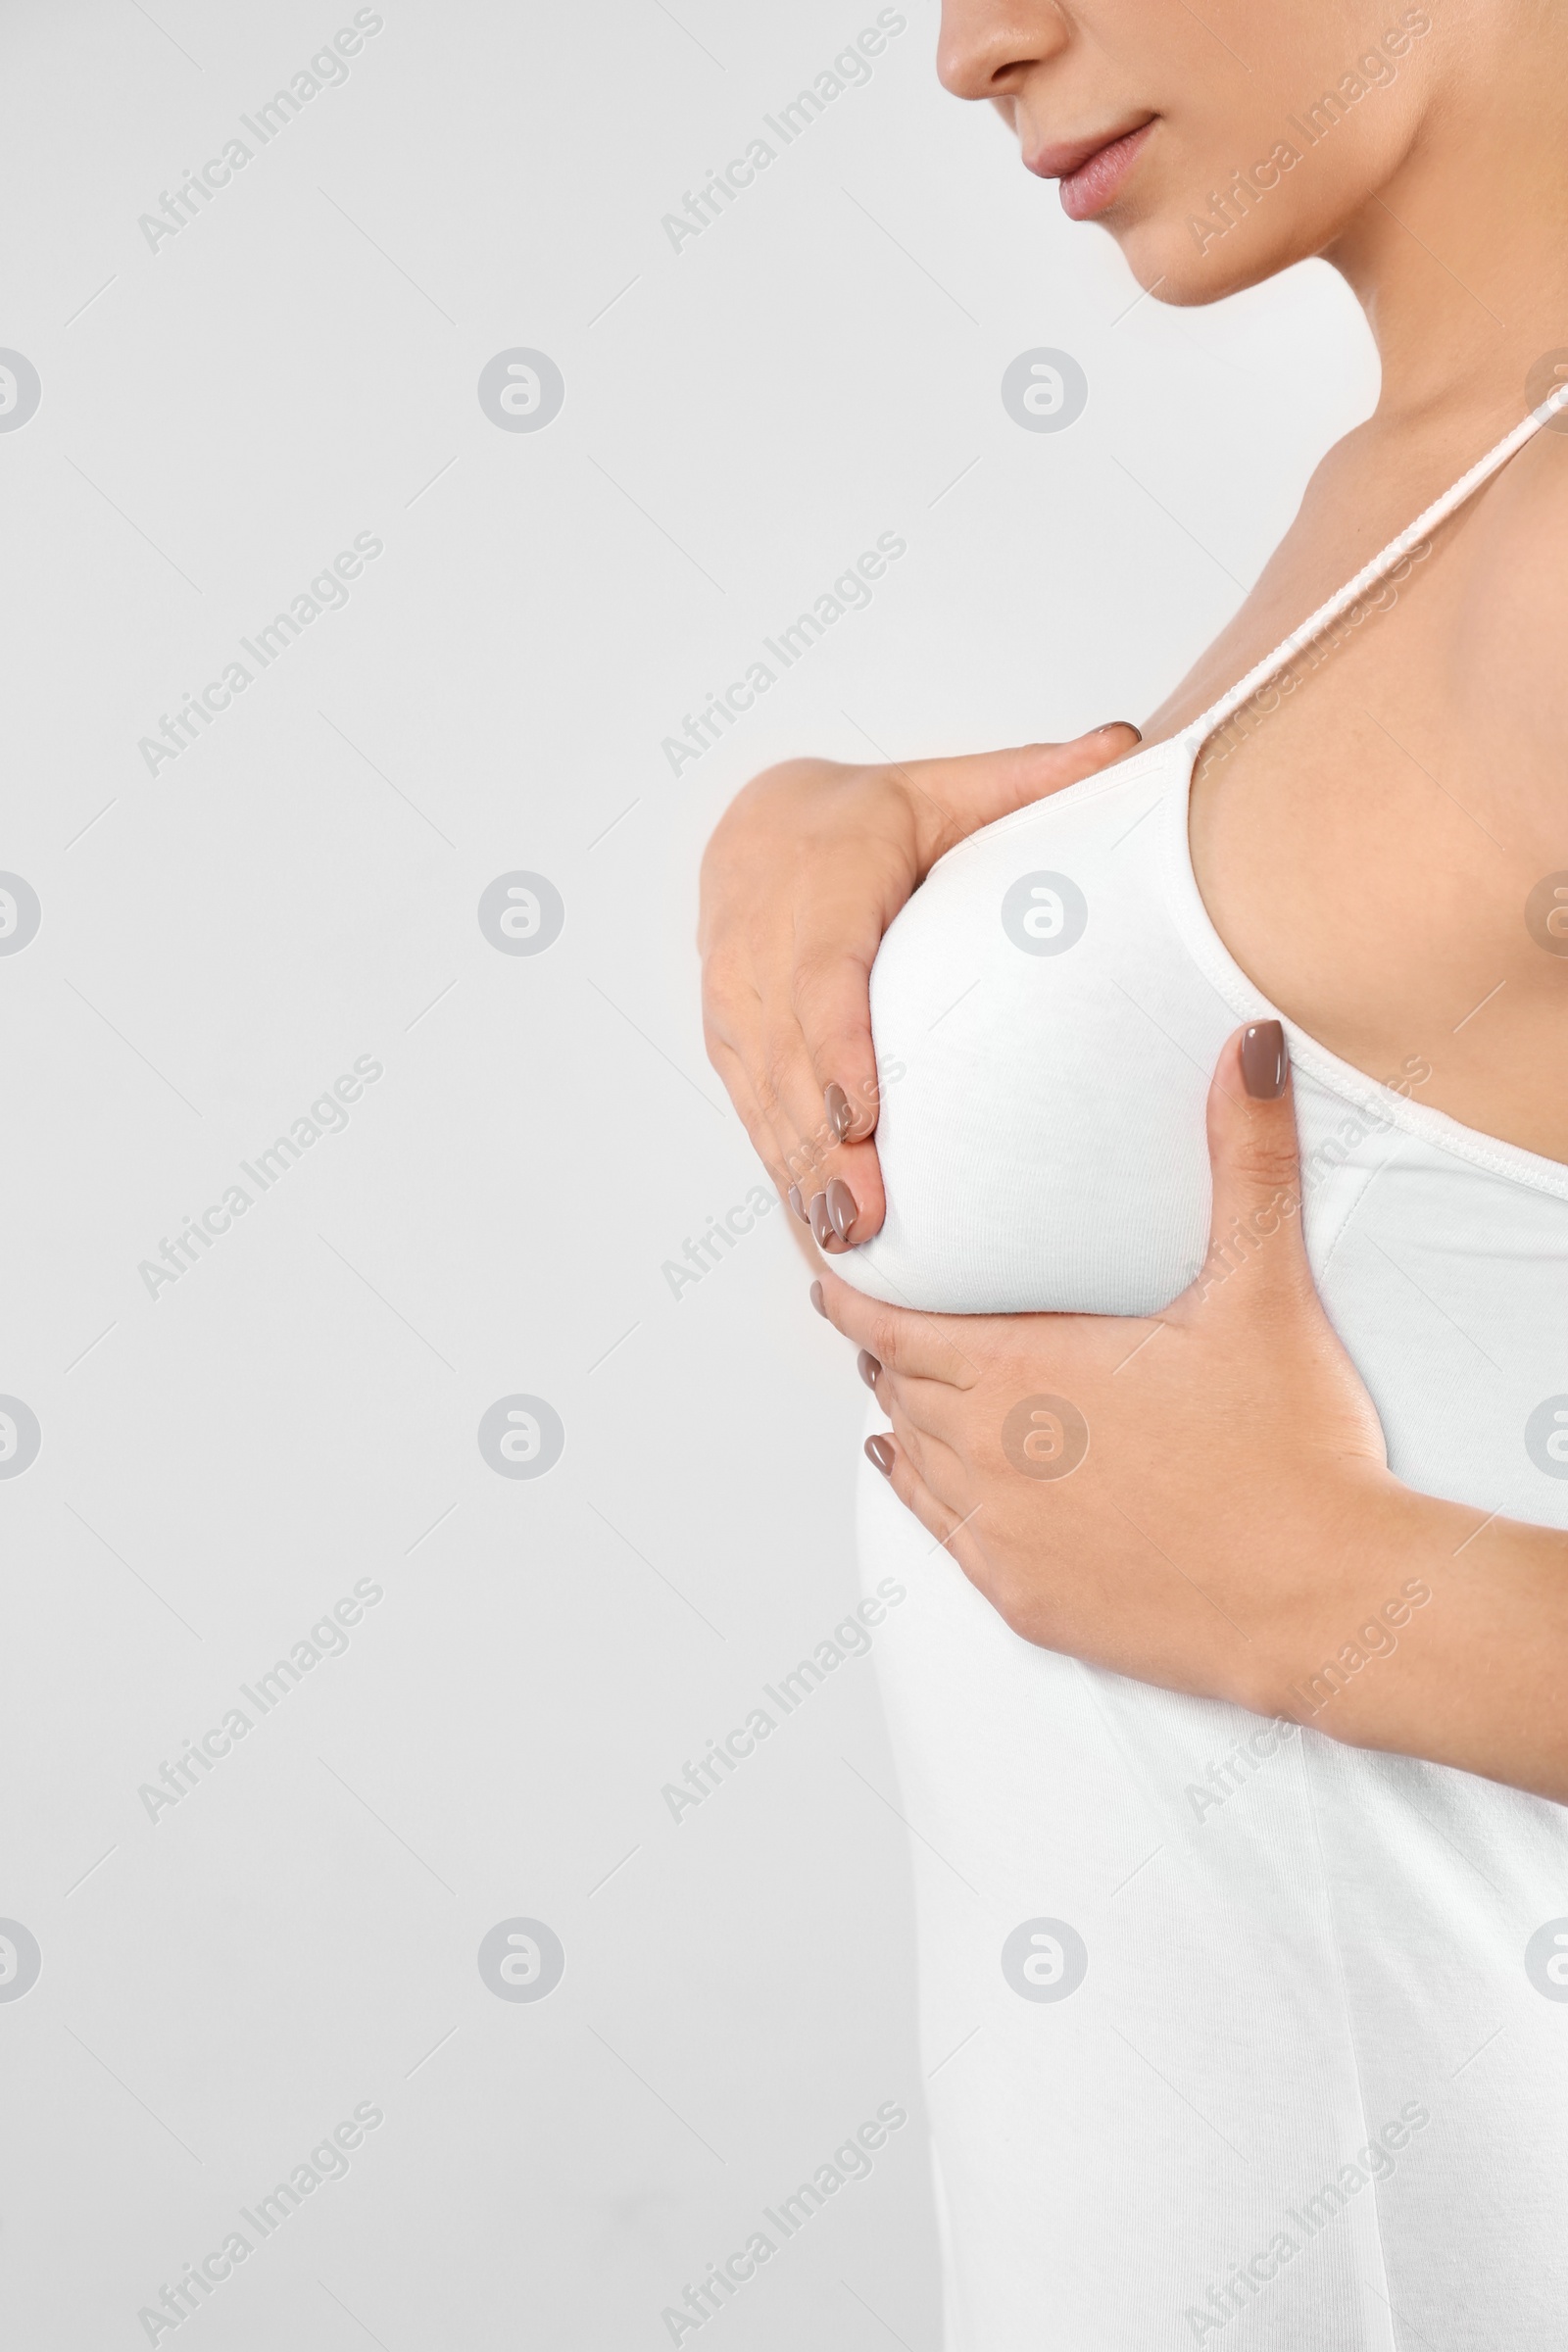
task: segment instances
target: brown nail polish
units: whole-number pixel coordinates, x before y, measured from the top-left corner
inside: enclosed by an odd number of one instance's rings
[[[1114,731],[1118,728],[1125,728],[1132,733],[1137,741],[1141,743],[1143,739],[1142,731],[1131,721],[1116,721],[1105,724],[1094,731],[1099,735]]]
[[[808,1294],[810,1302],[817,1313],[825,1318],[826,1314],[822,1286],[819,1280],[812,1280]]]
[[[833,1234],[833,1224],[830,1216],[828,1196],[826,1192],[813,1195],[809,1206],[809,1221],[814,1239],[819,1248],[825,1248]]]
[[[827,1122],[837,1142],[841,1143],[845,1141],[853,1124],[853,1114],[846,1092],[837,1083],[830,1083],[824,1091],[824,1105]]]
[[[892,1444],[885,1437],[875,1436],[864,1442],[864,1454],[884,1476],[890,1475],[895,1456]]]
[[[880,1362],[869,1351],[862,1348],[858,1354],[857,1367],[859,1375],[866,1386],[874,1391],[876,1379],[882,1368]]]
[[[1275,1019],[1248,1026],[1244,1033],[1241,1055],[1244,1080],[1249,1096],[1261,1101],[1277,1100],[1284,1092],[1290,1067],[1282,1024]]]
[[[789,1205],[794,1214],[804,1223],[810,1224],[807,1208],[798,1185],[791,1184],[787,1196]]]
[[[843,1179],[835,1178],[829,1184],[825,1196],[826,1210],[833,1230],[841,1242],[848,1244],[858,1213],[858,1207],[853,1194]]]

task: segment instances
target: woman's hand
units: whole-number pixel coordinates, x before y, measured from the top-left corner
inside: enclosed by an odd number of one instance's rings
[[[1391,1474],[1374,1406],[1321,1308],[1301,1240],[1295,1115],[1278,1023],[1240,1032],[1222,1054],[1207,1110],[1214,1178],[1213,1241],[1200,1276],[1166,1311],[1146,1321],[1076,1316],[943,1317],[887,1307],[826,1273],[818,1304],[862,1350],[861,1366],[893,1427],[866,1447],[899,1495],[1020,1637],[1140,1680],[1307,1723],[1350,1743],[1429,1757],[1568,1802],[1568,1538],[1414,1494]]]
[[[828,1276],[823,1302],[830,1319],[867,1351],[863,1364],[893,1429],[867,1448],[902,1498],[1024,1639],[1165,1686],[1283,1712],[1291,1672],[1361,1609],[1356,1534],[1364,1513],[1396,1494],[1376,1415],[1318,1300],[1299,1236],[1294,1110],[1289,1088],[1268,1100],[1248,1093],[1238,1038],[1223,1054],[1208,1105],[1215,1182],[1211,1251],[1197,1282],[1156,1319],[1054,1315],[941,1317],[882,1306]],[[1275,1083],[1277,1024],[1250,1033],[1256,1085]]]
[[[737,796],[712,835],[703,861],[699,941],[704,962],[703,997],[707,1050],[777,1188],[829,1253],[870,1238],[883,1223],[884,1199],[874,1144],[878,1093],[868,1006],[869,970],[888,925],[939,858],[970,832],[1106,766],[1137,746],[1139,731],[1116,721],[1071,744],[1031,746],[970,757],[864,768],[806,759],[766,770]]]

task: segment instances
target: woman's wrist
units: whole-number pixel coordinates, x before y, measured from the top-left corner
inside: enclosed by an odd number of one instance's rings
[[[1331,1556],[1319,1559],[1320,1586],[1306,1616],[1276,1647],[1256,1711],[1286,1716],[1347,1744],[1413,1755],[1568,1802],[1568,1695],[1561,1662],[1568,1657],[1568,1536],[1417,1493],[1387,1474],[1357,1468],[1320,1527]]]
[[[855,1343],[892,1426],[872,1455],[900,1497],[1022,1639],[1138,1680],[1308,1725],[1341,1743],[1426,1759],[1568,1804],[1568,1535],[1413,1491],[1392,1472],[1375,1407],[1321,1305],[1300,1230],[1298,1155],[1282,1030],[1267,1022],[1237,1033],[1220,1058],[1207,1106],[1213,1181],[1210,1254],[1193,1285],[1142,1328],[1067,1312],[957,1317],[892,1306],[829,1278],[817,1294],[822,1312]],[[1239,1233],[1270,1236],[1222,1281],[1212,1269]]]

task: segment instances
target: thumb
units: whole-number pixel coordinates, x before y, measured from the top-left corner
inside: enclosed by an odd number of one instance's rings
[[[1251,1024],[1233,1035],[1220,1054],[1207,1102],[1207,1127],[1213,1190],[1210,1250],[1197,1288],[1202,1297],[1246,1268],[1249,1292],[1255,1298],[1260,1285],[1279,1298],[1315,1291],[1301,1234],[1299,1157],[1289,1052],[1280,1022],[1269,1020]]]
[[[905,787],[915,822],[917,879],[922,881],[941,857],[969,835],[1127,757],[1144,739],[1132,721],[1111,721],[1069,743],[1036,743],[960,756],[893,763],[887,771]]]
[[[1071,741],[1025,744],[979,756],[990,767],[995,789],[1006,805],[1005,813],[1049,796],[1123,759],[1143,743],[1142,731],[1130,721],[1118,720],[1102,725]]]

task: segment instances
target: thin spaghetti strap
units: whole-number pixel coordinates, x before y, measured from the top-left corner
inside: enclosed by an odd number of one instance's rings
[[[1565,382],[1290,636],[1187,728],[1182,736],[1196,755],[1203,743],[1263,686],[1367,593],[1370,589],[1510,461],[1568,402],[1568,386]]]

